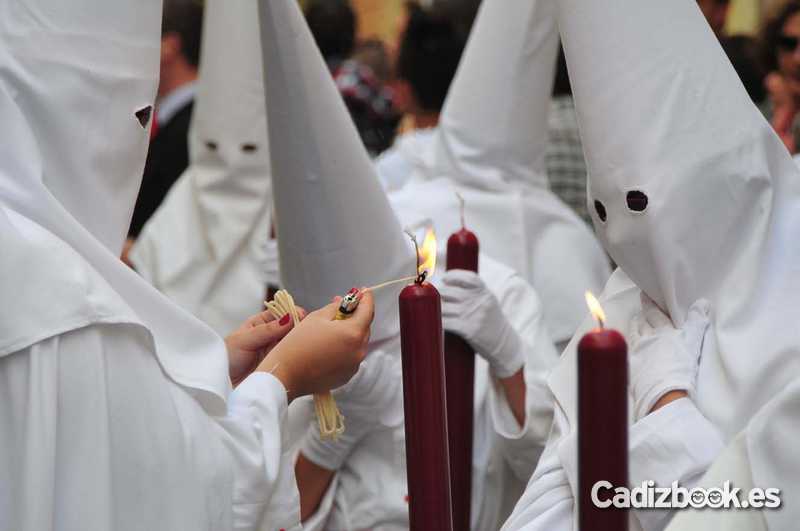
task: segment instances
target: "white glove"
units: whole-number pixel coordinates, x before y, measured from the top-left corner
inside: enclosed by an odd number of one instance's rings
[[[266,286],[281,286],[279,259],[278,244],[276,239],[267,238],[264,244],[264,257],[261,264],[262,268],[262,280]]]
[[[494,375],[499,378],[508,378],[525,366],[524,343],[502,311],[499,302],[476,273],[464,270],[451,270],[444,273],[440,290],[442,303],[442,317],[444,329],[460,336],[470,344],[478,354],[487,360]]]
[[[387,427],[398,426],[403,420],[402,372],[400,357],[376,350],[368,355],[361,365],[356,375],[344,386],[333,393],[338,407],[344,418],[345,431],[335,440],[323,440],[320,436],[318,423],[314,420],[303,441],[302,453],[314,463],[329,470],[338,470],[361,439],[370,432]]]
[[[709,325],[709,317],[710,303],[705,299],[698,300],[690,308],[682,330],[676,329],[668,316],[662,312],[650,298],[642,294],[642,311],[632,321],[630,333],[630,381],[634,402],[634,414],[637,421],[647,415],[659,399],[669,391],[685,390],[690,396],[694,395],[699,362],[705,333]]]

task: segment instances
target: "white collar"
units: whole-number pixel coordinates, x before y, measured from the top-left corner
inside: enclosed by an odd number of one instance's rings
[[[195,97],[197,81],[191,81],[173,90],[159,100],[157,107],[158,111],[158,125],[161,127],[165,126],[174,116]]]

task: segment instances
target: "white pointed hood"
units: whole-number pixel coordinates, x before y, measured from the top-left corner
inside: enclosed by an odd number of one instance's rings
[[[497,2],[490,0],[483,2],[446,100],[440,119],[435,157],[435,170],[476,187],[491,190],[503,190],[513,186],[547,187],[545,156],[548,134],[547,119],[558,47],[558,34],[555,22],[555,1]]]
[[[260,5],[265,81],[272,163],[277,233],[283,284],[301,305],[312,308],[327,304],[334,295],[346,293],[351,287],[369,286],[386,280],[414,274],[416,260],[411,246],[389,205],[371,162],[295,0],[262,0]],[[397,296],[401,287],[376,292],[376,314],[371,337],[375,341],[398,333]]]
[[[263,260],[262,243],[269,233],[272,198],[257,0],[208,0],[205,5],[200,68],[189,136],[190,164],[144,229],[130,255],[137,270],[161,291],[224,335],[235,329],[244,319],[260,310],[264,292],[259,273],[259,265]]]
[[[77,0],[67,3],[58,0],[0,1],[0,112],[3,117],[0,146],[0,203],[4,262],[0,288],[13,302],[0,311],[0,356],[18,350],[48,337],[95,323],[125,322],[144,325],[150,332],[159,361],[169,376],[191,390],[211,411],[222,412],[229,385],[224,344],[215,334],[150,288],[118,259],[140,182],[149,136],[150,107],[156,91],[159,56],[161,3],[154,0]]]
[[[259,213],[271,203],[269,155],[259,30],[257,0],[209,1],[205,5],[202,50],[198,84],[189,137],[190,166],[187,172],[193,181],[195,195],[204,223],[203,228],[215,258],[220,262],[250,232]]]
[[[800,174],[782,144],[751,101],[693,0],[594,0],[561,0],[558,5],[561,29],[589,171],[589,202],[596,228],[609,253],[631,279],[681,326],[690,305],[702,297],[711,301],[713,322],[706,336],[698,378],[698,407],[728,436],[738,432],[758,408],[800,372],[800,345],[796,328],[798,314],[800,246],[795,243],[800,227]],[[574,421],[574,357],[566,355],[551,384],[558,399],[572,404],[566,411]]]
[[[584,315],[583,293],[586,289],[601,290],[610,272],[605,254],[585,223],[547,188],[543,161],[547,140],[547,123],[558,42],[555,0],[483,0],[442,115],[440,125],[420,159],[413,162],[418,167],[413,177],[390,198],[404,225],[430,217],[443,245],[449,235],[461,227],[460,205],[454,191],[461,193],[466,203],[466,225],[479,237],[482,252],[520,273],[536,289],[542,299],[547,327],[554,342],[568,341]]]

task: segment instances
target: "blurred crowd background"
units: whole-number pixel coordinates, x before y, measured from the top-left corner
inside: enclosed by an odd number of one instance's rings
[[[434,128],[481,0],[299,0],[316,40],[370,154],[376,158],[391,157],[391,149],[405,135]],[[800,150],[800,0],[698,0],[698,4],[753,100],[793,155]],[[201,35],[202,0],[166,0],[162,37],[161,78],[154,131],[142,186],[130,232],[131,242],[188,164],[187,132],[190,122]],[[564,56],[559,58],[549,123],[548,176],[552,190],[588,222],[585,192],[586,172]],[[669,24],[656,19],[652,24]]]

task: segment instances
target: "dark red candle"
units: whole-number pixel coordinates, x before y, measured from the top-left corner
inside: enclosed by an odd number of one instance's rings
[[[445,333],[445,366],[447,417],[449,444],[452,509],[455,530],[470,530],[474,399],[474,375],[475,353],[469,344],[460,336],[450,333]],[[478,272],[479,243],[475,234],[463,228],[450,236],[447,243],[447,270],[458,269]]]
[[[624,509],[597,507],[592,499],[592,489],[599,481],[607,481],[612,487],[597,488],[597,497],[602,501],[611,501],[614,487],[628,487],[628,401],[627,382],[628,378],[627,345],[622,335],[615,330],[599,328],[587,333],[578,344],[578,464],[579,530],[584,531],[628,531],[628,512]]]
[[[403,289],[399,297],[404,398],[407,476],[409,499],[410,531],[452,531],[447,423],[445,407],[445,384],[440,294],[431,284],[420,281]]]

